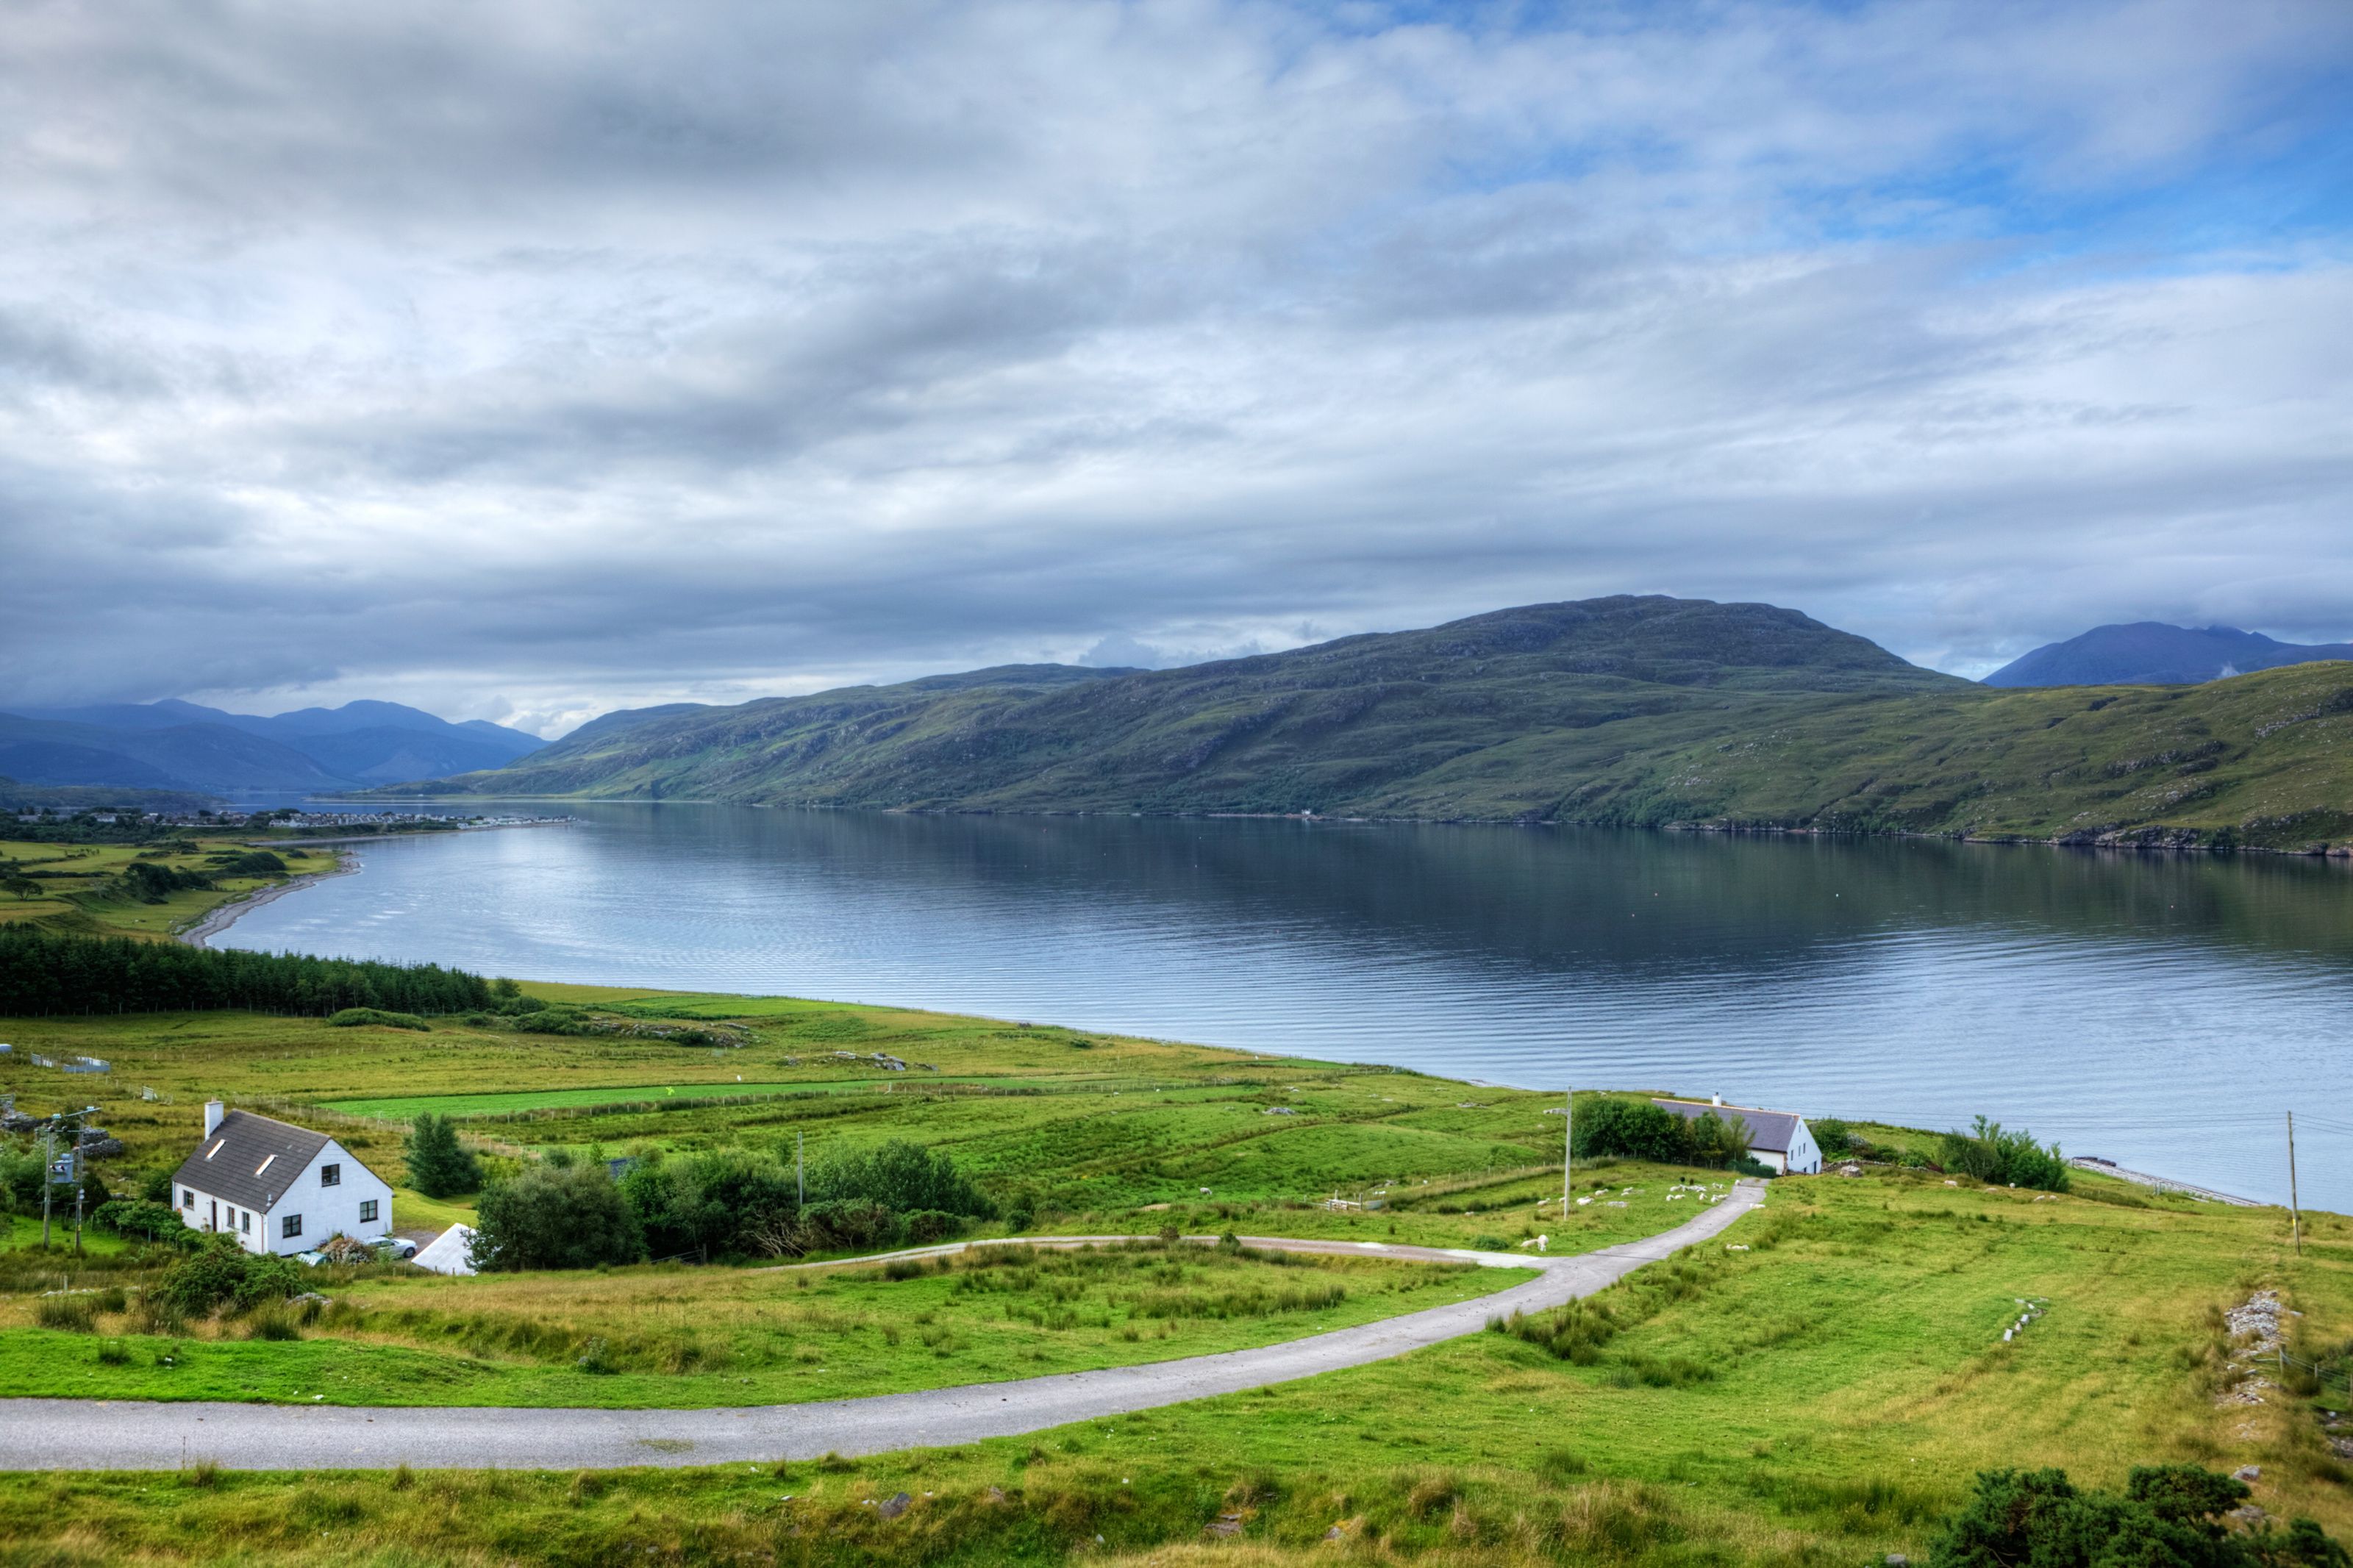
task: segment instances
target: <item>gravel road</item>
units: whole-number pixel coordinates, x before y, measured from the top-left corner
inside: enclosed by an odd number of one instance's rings
[[[1416,1259],[1449,1259],[1542,1268],[1542,1278],[1490,1295],[1281,1344],[1142,1365],[824,1403],[696,1410],[385,1407],[16,1399],[0,1401],[0,1469],[167,1469],[203,1458],[234,1468],[298,1470],[396,1467],[554,1468],[709,1465],[957,1445],[1245,1390],[1379,1361],[1481,1331],[1493,1315],[1551,1307],[1595,1292],[1636,1268],[1715,1236],[1765,1196],[1762,1183],[1741,1181],[1728,1198],[1660,1236],[1573,1257],[1547,1258],[1390,1246],[1252,1238],[1253,1245]]]

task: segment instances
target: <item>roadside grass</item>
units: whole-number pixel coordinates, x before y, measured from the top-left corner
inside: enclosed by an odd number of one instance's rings
[[[712,1406],[834,1399],[1155,1361],[1271,1343],[1487,1294],[1534,1277],[1520,1269],[1272,1254],[1154,1241],[1068,1251],[992,1247],[923,1262],[807,1270],[756,1270],[668,1265],[593,1273],[444,1278],[377,1267],[341,1279],[322,1271],[333,1301],[280,1341],[256,1337],[259,1316],[190,1323],[168,1337],[139,1333],[135,1300],[81,1331],[37,1327],[39,1302],[23,1296],[0,1304],[0,1386],[17,1395],[388,1405]]]
[[[2353,1339],[2353,1233],[2338,1216],[2314,1215],[2298,1258],[2279,1210],[2177,1209],[1997,1190],[1892,1173],[1776,1184],[1765,1207],[1672,1268],[1641,1270],[1596,1299],[1626,1325],[1583,1364],[1504,1333],[1479,1333],[1415,1355],[1271,1388],[1001,1441],[842,1461],[571,1473],[210,1474],[141,1475],[0,1477],[0,1533],[31,1562],[474,1562],[1105,1563],[1127,1568],[1388,1561],[1458,1564],[1862,1564],[1899,1551],[1919,1562],[1937,1520],[1986,1467],[2060,1465],[2083,1485],[2116,1486],[2131,1464],[2174,1460],[2262,1468],[2254,1500],[2276,1517],[2308,1514],[2339,1535],[2353,1530],[2353,1488],[2322,1441],[2313,1407],[2346,1408],[2342,1387],[2244,1406],[2214,1402],[2230,1377],[2215,1315],[2267,1284],[2289,1299],[2301,1354]],[[2019,1298],[2048,1299],[2047,1313],[2005,1344]],[[1706,1375],[1651,1381],[1643,1368],[1682,1361]],[[910,1500],[895,1520],[875,1506],[902,1490]]]

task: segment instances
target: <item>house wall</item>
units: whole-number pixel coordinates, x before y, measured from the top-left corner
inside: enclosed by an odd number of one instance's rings
[[[389,1234],[392,1227],[392,1189],[332,1140],[280,1196],[269,1215],[269,1234],[265,1250],[286,1254],[315,1249],[338,1233],[360,1240],[375,1240]],[[341,1166],[341,1181],[335,1187],[322,1187],[319,1182],[320,1168],[330,1163]],[[281,1236],[283,1218],[298,1214],[302,1219],[301,1235],[291,1238]],[[359,1217],[361,1204],[368,1199],[377,1203],[377,1220],[363,1224]]]
[[[1791,1139],[1791,1148],[1788,1151],[1785,1170],[1794,1173],[1819,1174],[1822,1167],[1822,1154],[1805,1121],[1799,1118]]]
[[[336,1142],[332,1141],[280,1194],[268,1215],[231,1204],[184,1181],[174,1192],[175,1201],[193,1190],[196,1202],[178,1205],[184,1223],[197,1230],[216,1229],[235,1235],[245,1250],[286,1255],[314,1249],[337,1234],[369,1242],[389,1235],[392,1228],[392,1190]],[[322,1166],[340,1165],[340,1183],[324,1187],[319,1180]],[[301,1234],[290,1238],[283,1235],[283,1222],[288,1215],[301,1215]],[[359,1218],[363,1202],[375,1202],[377,1219],[365,1223]],[[232,1217],[252,1214],[250,1229]]]

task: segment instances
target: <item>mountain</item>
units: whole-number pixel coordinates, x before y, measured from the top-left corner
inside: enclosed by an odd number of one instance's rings
[[[2190,688],[2000,690],[1920,668],[1790,609],[1655,597],[1620,597],[1505,610],[1419,631],[1357,637],[1290,652],[1157,672],[1022,667],[724,707],[685,705],[611,714],[504,769],[374,793],[708,799],[774,805],[1036,812],[1308,812],[1335,816],[1912,833],[2122,844],[2317,846],[2353,844],[2353,672],[2319,663]]]
[[[1749,715],[1884,694],[1968,689],[1968,682],[1914,667],[1868,642],[1782,608],[1662,598],[1620,597],[1502,611],[1421,631],[1361,636],[1287,652],[1155,672],[1022,665],[748,704],[609,715],[512,767],[441,785],[507,793],[674,795],[777,803],[1027,810],[1353,811],[1386,815],[1450,815],[1424,787],[1433,775],[1542,734],[1619,737],[1665,723],[1683,734],[1732,728]],[[1515,801],[1509,815],[1549,810],[1556,797]]]
[[[151,728],[118,727],[0,714],[0,772],[27,784],[124,785],[216,793],[332,790],[346,782],[306,754],[273,740],[218,723],[187,723]]]
[[[479,721],[456,725],[405,705],[362,700],[333,710],[314,708],[270,717],[236,714],[173,699],[154,703],[27,710],[0,716],[0,772],[30,785],[117,785],[233,793],[333,792],[370,784],[438,777],[502,766],[543,745],[536,738]]]
[[[2073,638],[2039,647],[1984,679],[1984,684],[2000,688],[2117,685],[2189,685],[2291,664],[2353,659],[2353,644],[2296,645],[2231,627],[2186,628],[2158,622],[2102,626]]]

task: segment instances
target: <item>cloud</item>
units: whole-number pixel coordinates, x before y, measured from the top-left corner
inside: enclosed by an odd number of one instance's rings
[[[2104,619],[2229,620],[2290,637],[2353,635],[2345,426],[2353,403],[2353,256],[2326,199],[2265,211],[2246,197],[2344,155],[2353,16],[2322,0],[2249,0],[2221,30],[2194,4],[1616,6],[1401,15],[1254,5],[461,7],[305,13],[226,1],[207,6],[35,7],[11,22],[0,312],[0,704],[174,695],[382,696],[553,730],[614,704],[744,697],[1018,659],[1168,663],[1588,593],[1662,591],[1789,603],[1912,656],[1972,672]]]

